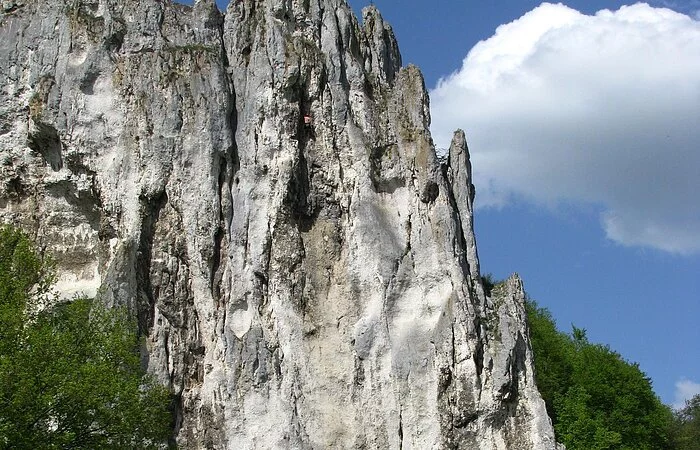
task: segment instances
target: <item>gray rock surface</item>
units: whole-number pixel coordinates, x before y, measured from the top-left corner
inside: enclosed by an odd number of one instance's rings
[[[177,442],[184,448],[228,448],[555,449],[552,428],[535,385],[520,279],[512,278],[487,298],[481,283],[472,219],[474,190],[464,133],[456,132],[446,165],[437,160],[429,130],[429,102],[418,68],[403,67],[394,34],[373,6],[365,9],[361,26],[343,0],[234,0],[223,14],[211,0],[200,0],[192,7],[156,0],[3,0],[0,27],[0,218],[28,229],[58,259],[61,293],[98,295],[108,303],[128,305],[137,315],[145,338],[144,364],[177,394]]]

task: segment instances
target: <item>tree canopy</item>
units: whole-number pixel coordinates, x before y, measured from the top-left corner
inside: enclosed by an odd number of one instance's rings
[[[124,309],[106,309],[97,302],[83,298],[55,304],[49,292],[54,280],[51,263],[42,257],[25,234],[7,226],[0,230],[0,448],[155,448],[167,443],[171,430],[170,396],[166,389],[158,384],[142,370],[138,350],[137,326]]]
[[[527,305],[537,384],[553,422],[556,436],[570,450],[618,449],[623,450],[659,450],[673,448],[670,436],[672,417],[670,409],[662,403],[653,391],[650,379],[641,371],[637,364],[629,363],[607,346],[589,343],[584,329],[573,327],[571,335],[558,331],[550,312],[530,300]]]
[[[685,406],[674,413],[674,419],[672,437],[674,446],[673,448],[679,450],[700,450],[700,393],[686,402]]]

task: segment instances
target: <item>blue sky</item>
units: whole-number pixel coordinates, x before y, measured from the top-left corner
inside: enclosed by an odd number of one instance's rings
[[[700,0],[655,2],[619,9],[629,3],[617,1],[569,1],[562,5],[545,5],[529,0],[483,2],[374,0],[386,20],[394,27],[405,64],[412,63],[422,68],[431,97],[434,137],[438,146],[445,147],[452,128],[464,128],[470,145],[477,191],[476,231],[482,270],[501,278],[518,271],[531,297],[552,311],[561,329],[569,329],[572,323],[587,330],[590,340],[607,344],[647,372],[664,403],[672,404],[700,390],[700,204],[695,197],[700,190],[700,136],[697,129],[700,122],[700,47]],[[357,14],[370,1],[350,0]]]

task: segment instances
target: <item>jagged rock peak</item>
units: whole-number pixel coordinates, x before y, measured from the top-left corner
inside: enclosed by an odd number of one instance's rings
[[[81,292],[132,307],[145,340],[144,361],[177,398],[176,442],[184,448],[409,448],[548,449],[556,446],[544,406],[535,387],[520,284],[515,278],[488,297],[482,288],[472,220],[474,190],[465,135],[456,133],[446,165],[439,163],[430,134],[428,98],[419,69],[403,66],[394,35],[374,7],[365,8],[361,27],[344,0],[233,0],[223,15],[210,0],[198,0],[193,7],[157,0],[4,1],[0,21],[0,93],[0,218],[27,228],[58,260],[59,288],[65,295]]]
[[[384,21],[378,9],[373,5],[362,9],[363,19],[363,31],[373,49],[371,63],[370,67],[366,68],[369,72],[384,76],[383,80],[391,82],[399,71],[402,65],[400,52],[392,29],[389,24]]]

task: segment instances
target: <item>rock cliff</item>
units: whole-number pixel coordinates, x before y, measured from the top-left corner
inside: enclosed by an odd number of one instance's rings
[[[165,0],[3,0],[0,15],[0,218],[28,229],[59,260],[59,289],[65,294],[98,295],[110,304],[127,304],[138,316],[146,366],[174,391],[177,399],[176,441],[184,448],[378,448],[555,449],[551,426],[535,384],[520,281],[515,276],[487,297],[482,286],[472,222],[473,190],[468,152],[463,132],[456,132],[446,162],[437,159],[429,132],[429,103],[418,68],[403,67],[394,34],[374,7],[365,8],[360,26],[344,0],[232,0],[224,14],[209,0],[199,0],[192,8]]]

